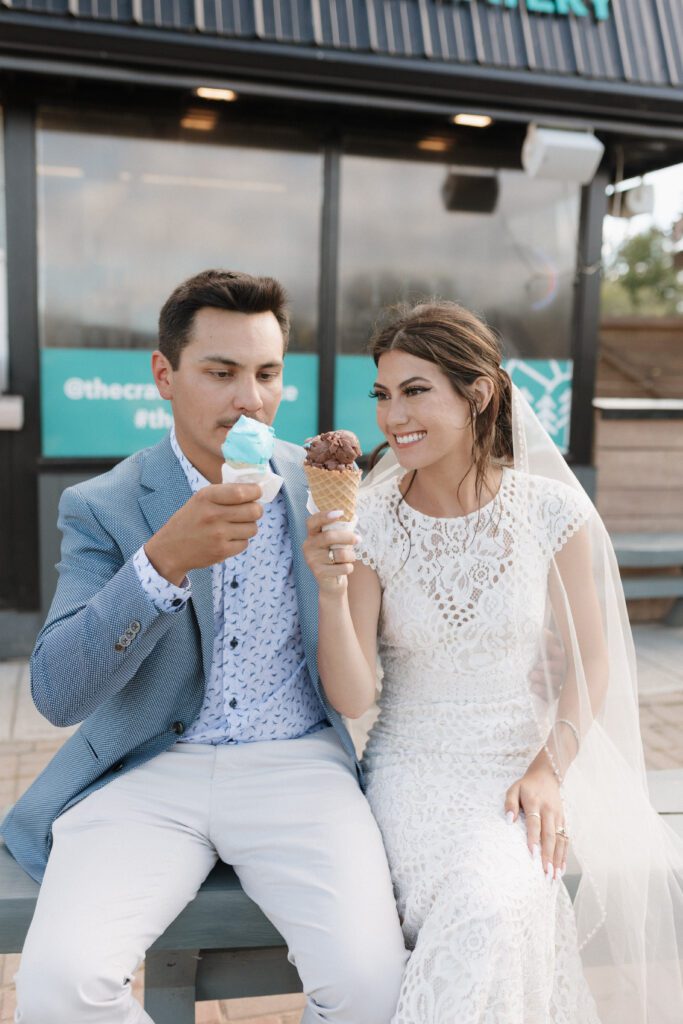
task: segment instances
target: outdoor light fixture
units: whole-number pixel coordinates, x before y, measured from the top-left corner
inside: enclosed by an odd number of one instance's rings
[[[238,97],[236,92],[230,89],[209,87],[199,87],[194,90],[195,96],[202,99],[229,102],[235,101]]]
[[[481,128],[485,128],[491,125],[493,120],[490,116],[466,113],[461,113],[454,116],[452,119],[453,124],[457,125]]]
[[[445,152],[450,148],[450,144],[446,139],[432,138],[421,139],[417,144],[417,148],[423,151],[434,152]]]
[[[204,109],[189,109],[181,119],[180,124],[182,128],[191,130],[206,131],[212,131],[216,126],[218,120],[218,116],[214,110]]]
[[[497,204],[499,189],[498,177],[494,174],[463,174],[455,172],[449,172],[442,188],[442,197],[446,210],[450,212],[464,212],[489,214],[494,212]]]
[[[590,131],[573,131],[544,128],[530,123],[522,148],[521,157],[523,168],[529,176],[536,178],[568,181],[586,185],[592,180],[597,170],[604,152],[604,145]]]

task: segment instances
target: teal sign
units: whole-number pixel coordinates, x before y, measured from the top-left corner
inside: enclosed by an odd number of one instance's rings
[[[610,12],[610,0],[482,0],[490,6],[508,9],[515,9],[523,7],[530,13],[565,15],[575,15],[581,17],[585,17],[591,14],[599,21],[608,20]],[[472,2],[472,0],[455,0],[455,2]]]
[[[126,456],[160,440],[170,428],[172,421],[170,404],[160,398],[151,374],[151,353],[147,351],[80,348],[59,349],[48,348],[41,351],[41,402],[43,455],[47,457],[75,457]],[[286,357],[283,398],[275,425],[279,437],[298,443],[317,432],[317,399],[318,359],[316,355],[292,353]]]
[[[43,454],[47,457],[124,457],[160,440],[172,425],[171,405],[161,399],[152,380],[148,350],[74,349],[44,349],[41,353],[41,399]],[[568,450],[572,373],[570,360],[534,360],[510,359],[505,364],[513,380],[525,394],[561,451]],[[335,427],[355,430],[365,453],[370,451],[383,440],[375,421],[375,402],[368,397],[377,373],[372,357],[365,355],[337,356],[335,390]],[[317,432],[318,357],[314,354],[291,353],[286,356],[282,402],[274,426],[279,437],[299,444]]]

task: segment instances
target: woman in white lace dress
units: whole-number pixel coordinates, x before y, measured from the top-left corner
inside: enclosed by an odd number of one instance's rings
[[[605,654],[596,599],[588,582],[590,552],[581,532],[592,505],[581,491],[542,476],[520,477],[512,461],[511,388],[494,335],[477,317],[455,304],[439,303],[408,309],[377,333],[371,347],[377,363],[377,421],[403,470],[360,494],[357,559],[347,546],[329,552],[331,543],[349,544],[348,532],[320,533],[325,515],[311,516],[305,556],[320,585],[319,669],[328,698],[340,712],[353,718],[365,713],[375,699],[377,653],[384,671],[379,714],[364,755],[368,798],[383,835],[407,945],[412,950],[393,1024],[596,1024],[599,1018],[581,968],[572,902],[561,879],[566,865],[568,838],[557,764],[568,765],[576,755],[580,730],[570,702],[561,708],[551,735],[541,737],[530,688],[544,629],[549,567],[554,558],[570,599],[579,598],[574,617],[584,660],[593,665],[594,701],[599,704]]]

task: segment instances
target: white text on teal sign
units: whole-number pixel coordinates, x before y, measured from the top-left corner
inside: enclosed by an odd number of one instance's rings
[[[524,6],[529,13],[568,15],[575,15],[581,17],[587,17],[592,13],[597,21],[604,21],[609,18],[610,10],[610,0],[483,0],[489,5],[509,9],[516,9]],[[455,2],[472,2],[472,0],[455,0]],[[449,2],[449,0],[441,0],[441,2]]]

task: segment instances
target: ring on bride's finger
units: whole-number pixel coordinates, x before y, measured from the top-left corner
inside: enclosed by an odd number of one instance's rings
[[[530,817],[537,817],[541,820],[541,816],[540,812],[534,811],[526,811],[525,814],[527,818]]]
[[[328,550],[328,561],[332,564],[336,564],[335,561],[334,549],[330,547]]]
[[[563,839],[568,842],[570,841],[570,838],[564,827],[560,826],[560,827],[556,829],[555,834]]]

